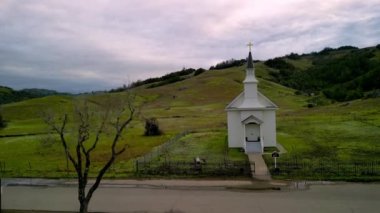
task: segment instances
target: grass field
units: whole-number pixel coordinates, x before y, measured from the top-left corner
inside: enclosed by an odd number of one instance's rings
[[[139,111],[134,121],[123,137],[122,142],[128,144],[128,149],[117,161],[109,177],[128,177],[124,172],[133,168],[133,159],[148,152],[154,147],[163,143],[175,135],[186,130],[196,132],[182,139],[173,148],[170,155],[173,159],[179,159],[187,155],[189,159],[197,156],[217,159],[224,156],[226,129],[226,113],[224,109],[229,102],[243,90],[244,66],[221,70],[208,71],[202,74],[183,81],[159,87],[148,89],[144,87],[139,87],[134,90],[137,96],[136,104]],[[380,98],[374,99],[358,100],[347,103],[338,103],[312,108],[305,107],[310,96],[295,95],[293,90],[272,82],[268,73],[269,68],[260,63],[256,65],[259,80],[259,90],[280,107],[277,113],[277,139],[286,149],[289,156],[297,155],[306,158],[348,161],[380,160]],[[45,133],[50,132],[40,116],[42,111],[46,110],[55,111],[58,115],[63,112],[73,112],[76,100],[86,98],[91,102],[107,103],[118,98],[122,99],[127,98],[124,93],[102,94],[84,97],[53,96],[29,100],[2,106],[3,117],[8,121],[8,126],[0,131],[0,136],[31,134],[26,136],[0,137],[0,162],[5,163],[7,172],[2,175],[13,177],[65,177],[66,161],[61,146],[58,141],[46,144],[46,137],[56,137]],[[161,137],[143,137],[144,125],[144,118],[156,117],[164,133]],[[107,145],[110,140],[110,135],[105,135],[98,151],[94,156],[96,160],[95,167],[107,157]],[[231,150],[228,155],[235,159],[241,159],[246,156],[236,150]],[[307,67],[309,62],[303,61],[296,65]],[[69,133],[73,138],[75,133]]]
[[[380,114],[379,99],[369,99],[367,100],[356,100],[347,105],[345,104],[336,104],[319,108],[298,110],[292,113],[288,113],[284,116],[279,117],[278,122],[278,140],[291,152],[304,153],[321,158],[321,157],[334,158],[349,161],[372,160],[380,160],[378,156],[380,148]]]
[[[176,143],[169,147],[166,155],[160,156],[160,158],[166,158],[165,160],[178,161],[184,161],[191,162],[197,157],[203,159],[207,162],[222,162],[224,159],[234,161],[246,161],[247,159],[246,155],[242,155],[239,149],[229,149],[226,139],[226,131],[214,131],[212,132],[198,132],[189,134],[182,138]],[[164,159],[157,159],[162,160]]]

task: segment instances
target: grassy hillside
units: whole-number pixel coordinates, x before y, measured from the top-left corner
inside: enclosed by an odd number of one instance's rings
[[[226,113],[224,109],[227,104],[243,90],[242,82],[245,75],[244,66],[217,70],[207,71],[195,76],[181,81],[152,88],[147,85],[143,85],[132,89],[137,95],[137,103],[139,112],[131,126],[123,137],[123,141],[129,145],[128,149],[119,159],[109,176],[129,176],[124,172],[133,168],[133,159],[148,152],[154,147],[163,143],[175,135],[185,130],[192,131],[179,145],[173,147],[173,155],[195,157],[220,156],[212,153],[220,153],[225,145],[226,127]],[[269,74],[273,69],[261,63],[256,63],[256,72],[259,79],[259,90],[280,107],[277,113],[277,134],[278,142],[286,148],[289,156],[298,156],[305,159],[324,160],[337,160],[351,162],[379,159],[380,146],[380,98],[357,100],[350,102],[337,103],[311,108],[305,107],[312,97],[304,95],[295,95],[295,90],[273,82],[273,76]],[[58,142],[54,143],[46,143],[48,137],[53,137],[41,118],[41,112],[45,110],[54,111],[58,114],[65,112],[72,112],[78,99],[88,99],[90,103],[111,103],[114,97],[122,99],[126,97],[124,92],[77,97],[59,96],[52,96],[3,105],[2,109],[4,118],[8,121],[8,126],[0,131],[0,161],[5,162],[8,176],[45,176],[50,177],[65,176],[66,163],[61,146]],[[165,135],[154,137],[143,137],[144,127],[144,118],[156,117]],[[106,147],[110,140],[107,135],[100,146],[100,151],[95,153],[96,162],[100,162],[107,157]],[[304,58],[290,63],[300,68],[307,69],[311,66],[309,60]],[[233,153],[234,158],[242,158],[242,154]],[[74,137],[75,133],[70,133],[69,137]]]

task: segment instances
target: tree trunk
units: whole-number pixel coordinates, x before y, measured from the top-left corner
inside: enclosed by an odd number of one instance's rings
[[[88,201],[86,200],[84,200],[80,202],[80,213],[87,213],[88,211]]]

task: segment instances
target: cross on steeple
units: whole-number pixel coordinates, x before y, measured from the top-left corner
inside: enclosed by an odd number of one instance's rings
[[[251,52],[251,47],[252,49],[253,44],[254,43],[250,42],[246,45],[249,47],[249,52]]]

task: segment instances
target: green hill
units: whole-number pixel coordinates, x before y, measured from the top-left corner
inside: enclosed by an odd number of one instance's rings
[[[123,137],[123,141],[129,144],[127,151],[119,159],[109,176],[119,177],[128,176],[124,171],[133,169],[134,163],[133,159],[146,153],[156,146],[163,143],[175,135],[185,130],[193,132],[182,141],[183,145],[174,147],[171,156],[177,158],[186,154],[191,158],[197,156],[208,158],[216,158],[221,157],[217,153],[223,152],[225,146],[226,126],[226,113],[224,109],[227,104],[242,91],[245,72],[245,66],[231,66],[225,69],[205,71],[195,76],[188,72],[185,78],[180,81],[150,88],[150,83],[137,86],[132,91],[136,93],[139,112],[131,126]],[[380,149],[380,98],[360,99],[348,102],[338,102],[312,108],[306,107],[313,97],[277,83],[272,73],[275,69],[260,62],[255,64],[259,83],[259,90],[280,107],[277,113],[277,141],[287,149],[289,157],[298,156],[304,159],[353,162],[379,159]],[[2,112],[4,118],[8,124],[6,128],[0,130],[0,161],[5,162],[7,171],[6,176],[30,176],[61,177],[66,175],[65,171],[66,163],[60,143],[46,144],[46,137],[55,137],[49,134],[50,130],[42,121],[41,112],[48,110],[58,113],[74,111],[76,101],[86,99],[91,103],[111,103],[113,98],[122,99],[126,97],[124,92],[109,93],[75,97],[58,95],[39,98],[3,105]],[[154,137],[144,137],[144,118],[156,117],[165,135]],[[313,66],[310,56],[302,56],[297,59],[285,59],[299,69],[306,70]],[[97,162],[101,162],[106,156],[106,147],[110,139],[105,137],[99,151],[93,154]],[[242,158],[242,154],[231,150],[230,158]]]
[[[338,101],[345,101],[352,100],[364,97],[380,97],[380,44],[375,47],[372,47],[360,49],[349,46],[345,46],[335,49],[331,48],[327,48],[317,53],[298,55],[294,53],[286,56],[268,60],[264,63],[274,69],[270,73],[276,82],[298,90],[301,92],[309,94],[322,94],[330,99]]]

